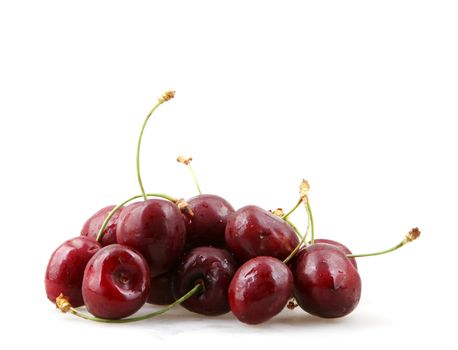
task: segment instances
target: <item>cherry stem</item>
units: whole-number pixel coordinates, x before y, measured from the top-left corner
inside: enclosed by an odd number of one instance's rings
[[[362,254],[347,254],[347,257],[351,257],[355,258],[380,255],[386,254],[392,252],[413,241],[419,237],[420,235],[420,230],[417,228],[412,228],[402,241],[393,247],[382,251],[372,253]]]
[[[196,176],[194,171],[190,163],[188,166],[188,168],[192,176],[198,192],[200,194],[202,194],[202,192]]]
[[[177,202],[177,199],[168,195],[159,193],[155,193],[147,194],[144,193],[140,195],[136,195],[128,199],[117,205],[108,213],[103,222],[98,233],[96,240],[99,242],[102,240],[104,232],[109,221],[118,210],[126,204],[136,199],[143,197],[143,198],[150,197],[157,197],[165,199],[175,203]]]
[[[308,215],[308,222],[306,231],[304,235],[299,243],[286,259],[282,262],[286,264],[294,257],[301,247],[306,241],[311,224],[312,220],[310,215]]]
[[[395,246],[386,250],[381,251],[373,253],[359,254],[347,254],[347,257],[351,257],[355,258],[371,256],[381,255],[389,253],[396,250],[400,248],[406,244],[407,243],[403,241],[401,242]]]
[[[299,237],[300,238],[302,239],[303,237],[298,229],[293,222],[292,222],[287,218],[283,217],[283,220],[290,225]]]
[[[302,199],[299,199],[295,206],[288,212],[281,217],[286,220],[300,205],[302,203]]]
[[[163,308],[154,312],[146,314],[141,316],[129,318],[119,319],[117,320],[100,318],[83,313],[72,307],[69,310],[70,313],[81,318],[97,322],[108,323],[128,323],[140,321],[152,318],[160,315],[165,313],[193,296],[203,290],[203,286],[202,283],[197,283],[191,290],[171,304],[170,304]]]
[[[177,162],[181,163],[187,166],[192,177],[195,185],[199,194],[202,194],[202,192],[198,181],[194,171],[191,164],[192,158],[193,157],[186,158],[181,155],[177,157]]]
[[[174,91],[168,91],[163,94],[158,100],[157,102],[149,112],[146,117],[143,123],[138,140],[137,146],[136,157],[136,167],[137,177],[141,192],[145,201],[147,200],[147,196],[145,192],[141,177],[140,168],[140,152],[143,134],[147,123],[153,113],[160,105],[174,97]]]
[[[304,199],[305,201],[305,205],[308,216],[310,222],[311,230],[311,244],[314,244],[315,239],[315,235],[314,222],[310,204],[309,201],[308,197],[307,195]]]

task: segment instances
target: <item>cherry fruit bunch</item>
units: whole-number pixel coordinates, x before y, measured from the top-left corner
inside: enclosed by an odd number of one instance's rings
[[[389,249],[369,254],[353,254],[344,244],[328,239],[316,239],[313,218],[309,198],[309,183],[302,180],[297,204],[285,214],[281,209],[268,211],[254,205],[249,205],[236,210],[222,197],[210,194],[202,194],[189,158],[179,157],[178,161],[188,166],[200,194],[186,201],[161,193],[145,193],[140,173],[140,147],[145,126],[153,113],[160,105],[174,97],[174,91],[169,91],[162,95],[148,114],[142,126],[137,146],[137,176],[141,194],[132,197],[115,206],[108,206],[98,211],[86,221],[79,236],[66,241],[53,252],[46,269],[45,282],[47,297],[62,311],[88,320],[111,323],[135,322],[158,316],[178,305],[198,314],[217,316],[231,311],[239,321],[249,324],[258,324],[269,320],[285,308],[299,307],[313,315],[326,318],[342,317],[352,312],[359,303],[361,292],[361,280],[355,258],[391,252],[416,239],[421,232],[416,228],[412,229],[399,244]],[[306,231],[302,235],[289,218],[292,212],[304,206],[308,222]],[[167,305],[154,312],[132,317],[145,303]]]

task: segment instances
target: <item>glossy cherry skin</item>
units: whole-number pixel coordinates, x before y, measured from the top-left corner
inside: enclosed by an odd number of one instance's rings
[[[358,271],[350,261],[340,249],[332,245],[323,243],[318,243],[310,246],[299,252],[295,258],[292,270],[294,278],[294,295],[300,307],[309,313],[320,317],[329,318],[335,318],[344,316],[352,312],[359,302],[361,293],[361,280]]]
[[[115,206],[111,205],[103,208],[98,211],[85,222],[81,231],[81,236],[87,236],[96,239],[100,229],[106,217],[109,213]],[[117,243],[116,236],[116,229],[119,216],[121,213],[123,208],[121,207],[112,217],[109,221],[104,231],[103,236],[101,242],[102,246],[106,246],[112,244]]]
[[[205,315],[214,316],[226,313],[230,310],[228,300],[228,288],[231,280],[237,268],[235,260],[229,252],[223,249],[211,247],[197,247],[186,253],[176,269],[173,281],[173,287],[174,297],[177,299],[184,295],[198,283],[203,284],[204,290],[185,301],[181,305],[190,311]]]
[[[267,211],[256,206],[250,205],[237,210],[228,220],[225,233],[225,237],[227,245],[239,261],[246,261],[257,256],[271,256],[283,261],[294,249],[298,245],[299,241],[298,237],[293,228],[280,218]]]
[[[92,238],[79,236],[66,241],[55,250],[51,256],[46,270],[45,279],[45,285],[47,297],[50,301],[55,302],[57,298],[61,293],[66,296],[74,307],[78,307],[84,304],[81,290],[84,271],[88,262],[102,246]]]
[[[88,311],[97,317],[109,319],[120,319],[131,315],[141,308],[145,303],[148,297],[150,290],[150,273],[147,262],[138,252],[125,246],[117,244],[112,244],[101,249],[94,255],[88,263],[85,270],[82,287],[83,299]]]
[[[193,197],[187,201],[189,208],[193,214],[185,213],[184,216],[186,227],[187,236],[186,243],[186,247],[189,248],[204,246],[224,247],[225,243],[225,230],[228,218],[234,211],[233,207],[223,198],[216,195],[207,194],[203,194]]]
[[[344,254],[352,254],[352,253],[346,246],[339,242],[333,240],[327,239],[315,239],[314,242],[317,243],[325,243],[330,244],[342,250]],[[349,257],[351,258],[348,258],[355,268],[357,268],[357,263],[355,258],[353,257]]]
[[[229,301],[232,312],[240,321],[249,324],[258,324],[266,321],[281,312],[291,297],[293,292],[293,277],[289,268],[281,261],[273,257],[259,256],[246,262],[238,269],[233,278],[229,288]]]
[[[176,261],[183,251],[186,237],[186,230],[183,218],[181,212],[175,204],[169,201],[158,199],[152,199],[147,201],[137,202],[125,207],[118,220],[117,231],[117,240],[119,244],[123,244],[138,250],[145,258],[149,264],[152,278],[169,271],[176,263]]]
[[[152,304],[161,305],[167,305],[173,303],[175,300],[172,289],[172,282],[173,274],[169,272],[158,276],[151,279],[151,287],[149,296],[147,302]]]

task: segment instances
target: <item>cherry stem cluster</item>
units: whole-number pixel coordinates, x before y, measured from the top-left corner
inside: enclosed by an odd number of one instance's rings
[[[311,228],[312,235],[311,240],[311,244],[314,244],[314,239],[315,235],[314,230],[314,222],[310,204],[309,201],[308,194],[310,187],[307,181],[303,180],[300,186],[300,198],[296,204],[289,212],[282,216],[283,219],[289,223],[288,216],[292,214],[303,202],[307,213],[308,220],[306,232],[299,243],[286,259],[283,262],[286,264],[294,257],[301,247],[306,241],[306,237],[308,236],[309,229]]]
[[[306,241],[306,238],[308,234],[310,227],[310,216],[309,219],[306,231],[304,235],[299,243],[286,259],[282,262],[285,264],[287,264],[297,253],[302,246]]]

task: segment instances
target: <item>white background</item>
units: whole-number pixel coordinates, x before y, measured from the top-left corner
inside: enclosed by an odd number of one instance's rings
[[[1,342],[11,343],[8,348],[22,347],[80,349],[153,348],[179,343],[183,348],[266,347],[375,348],[433,346],[437,348],[456,348],[457,218],[458,10],[456,1],[139,1],[17,1],[0,1],[0,111],[2,275],[0,291],[3,303]],[[359,260],[364,292],[359,307],[346,318],[328,321],[286,310],[272,321],[255,327],[241,324],[231,315],[208,319],[179,309],[154,320],[128,325],[100,325],[58,313],[44,295],[43,277],[50,253],[66,239],[76,236],[87,217],[100,208],[139,193],[135,172],[135,145],[141,122],[159,95],[166,89],[177,89],[176,99],[159,108],[146,129],[141,162],[146,189],[188,198],[196,193],[187,170],[174,161],[179,154],[190,155],[204,191],[224,196],[236,207],[254,203],[268,209],[293,206],[301,178],[309,179],[317,236],[338,239],[356,252],[367,252],[390,247],[400,241],[412,226],[422,229],[421,239],[392,254]],[[299,210],[293,220],[303,229],[306,214]]]

